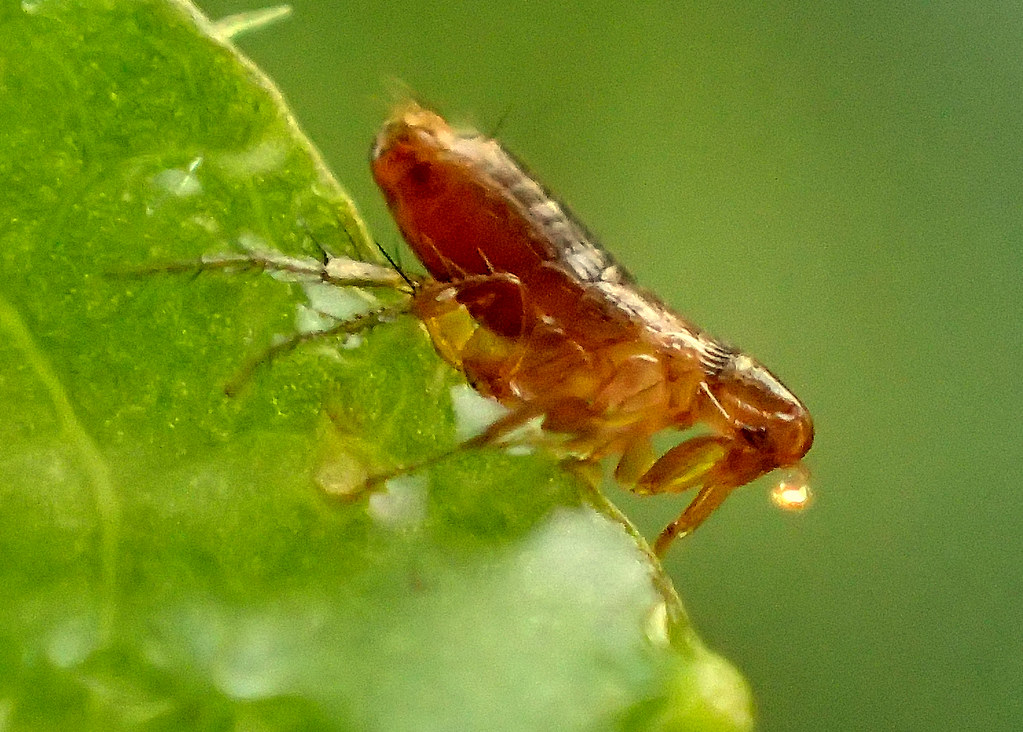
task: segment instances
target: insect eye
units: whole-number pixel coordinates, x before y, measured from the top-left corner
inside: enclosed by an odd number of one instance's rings
[[[408,169],[407,175],[407,179],[416,196],[425,197],[435,195],[440,192],[443,186],[443,182],[440,177],[435,174],[431,164],[427,162],[417,162]]]

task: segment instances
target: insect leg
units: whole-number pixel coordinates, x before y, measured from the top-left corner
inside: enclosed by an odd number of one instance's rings
[[[653,546],[654,553],[659,556],[664,556],[674,539],[681,536],[686,536],[694,531],[726,498],[735,486],[712,483],[703,487],[682,514],[672,522],[660,533]]]
[[[390,479],[424,470],[464,450],[498,445],[514,431],[538,415],[537,410],[529,405],[520,409],[508,413],[495,422],[481,434],[459,443],[454,447],[412,464],[399,467],[370,475],[360,487],[344,494],[344,501],[355,501],[375,491]]]
[[[292,257],[272,252],[253,251],[244,253],[225,253],[206,255],[194,260],[180,260],[145,266],[116,274],[135,276],[169,273],[220,271],[236,272],[241,271],[269,272],[292,276],[299,280],[321,281],[335,286],[378,287],[392,289],[405,289],[405,279],[395,270],[387,266],[341,257],[328,258],[324,263],[312,258]]]
[[[734,487],[747,481],[728,480],[727,465],[734,449],[732,441],[722,436],[707,435],[693,438],[675,446],[654,463],[644,474],[639,477],[633,490],[639,494],[678,493],[697,486],[702,486],[700,491],[680,516],[663,530],[654,545],[654,552],[662,556],[676,537],[687,535],[697,528],[723,501]]]
[[[681,443],[668,451],[651,466],[636,482],[634,491],[643,495],[659,493],[678,493],[704,483],[709,473],[719,465],[727,454],[730,441],[723,437],[708,435],[693,438]]]
[[[138,276],[166,273],[193,272],[196,276],[207,271],[237,272],[242,271],[267,272],[308,284],[320,282],[337,287],[354,287],[391,289],[411,293],[417,283],[391,267],[342,257],[331,257],[321,246],[322,260],[305,257],[292,257],[275,252],[254,250],[243,253],[225,253],[205,255],[195,260],[184,260],[161,263],[118,273],[123,276]],[[271,346],[257,357],[248,360],[223,388],[228,396],[236,395],[258,367],[308,341],[316,339],[346,334],[354,334],[391,320],[411,309],[411,299],[404,299],[398,303],[343,320],[324,330],[295,334]]]
[[[411,302],[411,309],[427,330],[437,351],[450,365],[466,374],[480,392],[487,394],[479,382],[487,379],[478,372],[491,362],[498,368],[507,362],[509,355],[507,350],[510,340],[480,325],[469,313],[473,307],[496,309],[510,319],[521,319],[522,306],[521,283],[512,275],[504,273],[491,273],[484,275],[472,275],[450,282],[428,280],[417,283]],[[532,406],[515,408],[499,419],[480,435],[462,442],[452,448],[415,463],[371,475],[359,489],[345,494],[346,500],[354,500],[374,491],[389,479],[424,469],[462,450],[500,444],[519,427],[542,413],[542,408]]]
[[[629,444],[623,452],[615,470],[615,479],[623,485],[634,485],[652,466],[655,462],[655,456],[651,442],[647,436],[635,440]]]
[[[465,373],[474,386],[479,387],[481,380],[486,380],[484,363],[506,363],[510,345],[523,328],[525,319],[524,295],[521,282],[513,275],[504,272],[484,275],[474,275],[452,282],[428,282],[417,289],[414,295],[412,309],[426,328],[437,351],[453,367]]]
[[[403,302],[396,305],[383,307],[339,322],[324,330],[296,333],[272,345],[257,356],[249,359],[234,375],[224,387],[224,391],[227,396],[236,396],[260,366],[271,363],[274,359],[294,349],[303,343],[334,336],[355,334],[392,320],[409,311],[409,302]]]
[[[519,278],[509,273],[499,272],[481,275],[472,275],[450,282],[435,282],[416,291],[414,309],[419,317],[424,320],[449,311],[459,305],[465,306],[472,314],[475,319],[499,335],[507,337],[516,337],[521,335],[525,324],[526,294]]]

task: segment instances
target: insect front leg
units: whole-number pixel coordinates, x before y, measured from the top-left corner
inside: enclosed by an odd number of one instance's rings
[[[691,533],[720,505],[734,488],[749,481],[756,474],[750,475],[744,464],[745,452],[738,448],[732,439],[722,436],[708,435],[693,438],[674,447],[657,460],[636,482],[633,490],[640,494],[679,493],[701,485],[700,491],[678,518],[663,530],[654,544],[654,552],[660,556],[665,553],[674,539]]]
[[[663,529],[656,540],[653,547],[654,553],[662,558],[672,543],[677,537],[690,535],[725,499],[736,486],[730,486],[712,483],[703,487],[680,516]]]

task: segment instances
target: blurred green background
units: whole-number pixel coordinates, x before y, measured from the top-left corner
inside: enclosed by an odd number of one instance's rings
[[[489,130],[501,122],[500,135],[642,281],[705,327],[760,357],[807,402],[816,418],[818,439],[810,457],[817,501],[804,515],[782,514],[769,505],[766,481],[739,491],[697,535],[676,547],[666,562],[702,636],[745,671],[756,692],[763,730],[1014,730],[1023,728],[1023,504],[1017,491],[1023,444],[1020,377],[1023,243],[1023,8],[1010,2],[715,3],[712,9],[684,2],[452,3],[298,0],[293,18],[239,42],[281,87],[302,124],[386,245],[399,241],[368,174],[368,146],[399,81],[455,119]],[[650,536],[681,508],[683,501],[613,495]],[[214,17],[253,8],[251,1],[205,1],[202,7]]]

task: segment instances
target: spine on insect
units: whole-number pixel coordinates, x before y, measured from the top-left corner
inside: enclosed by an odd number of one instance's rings
[[[482,393],[497,398],[523,419],[542,414],[545,429],[564,436],[569,454],[584,461],[619,454],[618,478],[641,492],[675,492],[700,486],[697,497],[657,543],[662,551],[675,535],[688,533],[710,513],[732,489],[778,467],[795,465],[813,443],[812,420],[802,403],[753,357],[723,345],[639,286],[570,213],[497,142],[473,132],[458,132],[437,114],[410,103],[398,111],[379,134],[372,152],[373,172],[404,237],[433,279],[416,294],[414,305],[441,351]],[[649,448],[649,436],[665,428],[684,430],[703,424],[711,434],[689,439],[656,460]],[[475,326],[451,325],[458,309],[471,313]]]

